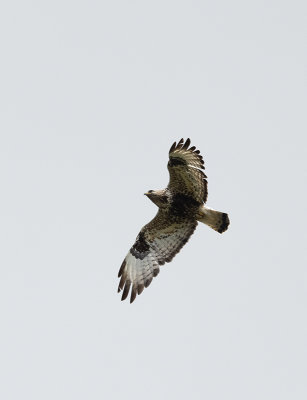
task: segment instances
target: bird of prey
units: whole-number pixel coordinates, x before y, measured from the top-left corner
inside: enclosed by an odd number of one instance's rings
[[[125,300],[131,288],[130,304],[134,301],[137,295],[141,294],[144,288],[149,286],[152,280],[159,272],[159,266],[171,261],[189,239],[199,222],[206,224],[217,232],[222,233],[227,230],[229,223],[228,215],[205,206],[207,199],[207,178],[203,171],[204,167],[204,162],[199,150],[196,150],[195,146],[190,147],[190,138],[185,141],[181,139],[178,143],[174,142],[169,151],[168,169],[170,178],[167,188],[160,190],[149,190],[145,195],[159,208],[156,216],[142,228],[121,266],[118,275],[120,280],[117,292],[123,291],[121,300]]]

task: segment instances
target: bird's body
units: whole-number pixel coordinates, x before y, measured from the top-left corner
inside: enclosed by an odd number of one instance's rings
[[[166,189],[148,191],[145,195],[159,207],[158,212],[152,220],[142,228],[134,244],[123,262],[118,275],[121,279],[119,284],[118,291],[123,290],[122,300],[126,299],[132,285],[130,302],[134,301],[136,295],[141,293],[151,282],[153,277],[159,273],[159,265],[170,262],[192,235],[199,221],[204,223],[220,233],[224,232],[228,228],[229,219],[227,214],[210,209],[204,205],[207,199],[207,183],[206,176],[202,170],[204,162],[198,151],[193,147],[189,148],[190,138],[184,142],[182,138],[178,143],[174,143],[169,152],[168,168],[170,176],[170,180]]]

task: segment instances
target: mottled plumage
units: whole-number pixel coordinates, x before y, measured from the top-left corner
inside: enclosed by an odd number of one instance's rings
[[[122,264],[118,275],[121,279],[118,288],[118,293],[123,289],[122,300],[126,299],[131,288],[130,302],[134,301],[136,295],[142,293],[143,289],[149,285],[154,277],[159,273],[159,266],[171,261],[193,234],[199,220],[222,234],[229,226],[228,215],[203,206],[207,199],[207,183],[206,176],[203,171],[204,167],[204,161],[199,151],[194,146],[190,147],[190,138],[185,141],[181,139],[178,144],[174,143],[170,149],[168,167],[170,178],[167,188],[162,190],[150,191],[145,194],[159,207],[158,212],[151,222],[143,227]]]

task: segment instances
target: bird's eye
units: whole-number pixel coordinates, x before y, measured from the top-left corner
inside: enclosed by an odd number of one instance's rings
[[[152,193],[153,191],[154,190],[149,190],[148,193]]]

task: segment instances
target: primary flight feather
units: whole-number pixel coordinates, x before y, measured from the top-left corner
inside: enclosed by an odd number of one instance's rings
[[[204,167],[204,162],[199,150],[196,150],[195,146],[190,147],[190,138],[185,141],[181,139],[178,143],[174,143],[170,149],[168,167],[170,178],[167,188],[160,190],[151,190],[144,194],[159,207],[155,218],[142,228],[133,245],[121,265],[118,275],[120,280],[117,292],[123,291],[121,300],[125,300],[131,291],[130,300],[131,304],[135,299],[137,294],[141,294],[144,288],[149,286],[152,280],[159,272],[159,266],[171,261],[193,234],[198,222],[203,222],[221,234],[228,229],[229,221],[228,214],[213,210],[205,206],[207,199],[207,178],[203,171]]]

